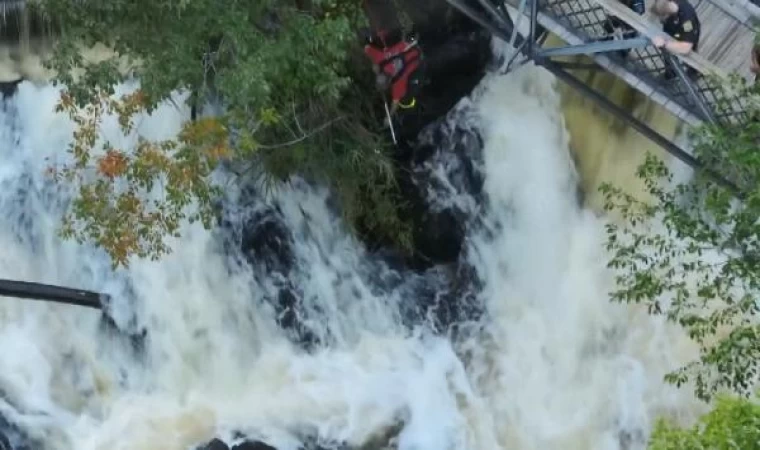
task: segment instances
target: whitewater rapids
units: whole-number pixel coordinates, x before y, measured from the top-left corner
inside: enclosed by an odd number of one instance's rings
[[[4,102],[0,118],[0,249],[0,278],[46,282],[104,291],[120,299],[113,315],[122,327],[134,318],[150,335],[138,357],[124,341],[101,331],[98,312],[71,307],[0,298],[0,413],[47,450],[183,450],[237,430],[283,449],[298,449],[297,430],[312,430],[325,439],[359,445],[401,419],[405,424],[396,446],[403,450],[479,449],[562,450],[643,448],[655,417],[664,414],[688,418],[700,411],[688,389],[678,390],[661,382],[664,373],[695,357],[695,349],[679,331],[639,310],[609,303],[610,275],[605,268],[603,219],[577,205],[577,184],[554,78],[540,69],[525,67],[508,76],[487,78],[471,100],[484,141],[485,193],[488,201],[482,226],[469,233],[466,252],[485,285],[481,295],[486,308],[482,331],[455,345],[445,338],[409,332],[401,325],[397,305],[415,300],[371,288],[358,269],[368,255],[326,207],[326,193],[297,184],[279,191],[275,199],[295,236],[297,257],[310,276],[300,281],[306,296],[320,308],[335,344],[309,355],[290,343],[276,324],[271,309],[258,300],[269,287],[255,283],[250,270],[220,244],[218,233],[187,225],[171,255],[159,262],[135,261],[129,269],[111,273],[108,260],[101,252],[56,238],[56,227],[69,193],[51,184],[43,174],[50,163],[65,157],[73,125],[53,111],[57,89],[22,83],[16,96]],[[168,104],[140,122],[140,132],[154,138],[173,136],[189,113]],[[135,137],[119,137],[115,120],[105,124],[103,134],[117,144],[128,145]],[[351,286],[336,282],[348,278]]]

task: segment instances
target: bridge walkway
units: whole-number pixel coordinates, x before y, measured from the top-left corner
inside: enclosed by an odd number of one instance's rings
[[[698,52],[692,52],[688,55],[673,55],[651,45],[651,37],[662,35],[661,26],[649,13],[639,16],[617,0],[505,0],[503,4],[498,0],[447,0],[454,6],[471,16],[491,24],[489,29],[504,40],[511,41],[515,22],[529,23],[534,12],[537,24],[556,35],[569,45],[564,48],[548,48],[536,45],[527,45],[528,58],[540,64],[542,60],[561,62],[564,57],[584,54],[592,58],[596,65],[616,75],[687,123],[694,125],[707,121],[739,123],[747,120],[747,99],[740,98],[721,88],[732,74],[749,79],[749,56],[754,40],[755,28],[760,25],[760,9],[748,0],[691,0],[697,11],[702,25],[702,33]],[[625,40],[609,34],[604,25],[611,16],[616,16],[640,33],[638,38]],[[621,56],[618,51],[622,47],[631,49],[627,56]],[[648,12],[654,0],[647,0]],[[690,70],[702,76],[689,76]],[[500,23],[496,15],[503,19]]]

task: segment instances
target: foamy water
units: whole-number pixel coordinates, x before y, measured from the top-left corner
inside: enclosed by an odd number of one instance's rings
[[[326,192],[297,183],[281,190],[269,203],[277,205],[295,240],[296,271],[291,274],[315,320],[310,324],[332,344],[309,354],[295,347],[277,326],[272,308],[263,300],[274,287],[223,249],[218,233],[187,225],[170,256],[158,262],[135,261],[128,270],[110,272],[108,259],[98,251],[59,240],[54,234],[67,194],[45,180],[44,170],[51,161],[64,157],[72,126],[64,117],[52,113],[57,91],[24,83],[0,115],[0,185],[0,277],[55,283],[109,292],[116,298],[113,315],[120,326],[146,327],[149,336],[143,353],[135,355],[124,341],[103,333],[96,311],[3,298],[0,306],[0,413],[50,450],[188,449],[216,435],[229,436],[237,430],[283,449],[297,449],[303,433],[316,433],[326,440],[359,445],[400,421],[405,424],[395,445],[402,450],[478,449],[640,449],[658,413],[689,415],[697,411],[690,392],[662,384],[662,375],[695,356],[694,349],[676,330],[638,310],[609,303],[610,275],[605,268],[603,220],[577,206],[575,175],[554,80],[541,70],[526,66],[517,73],[485,81],[484,91],[474,99],[484,140],[485,192],[489,202],[483,226],[470,233],[467,252],[485,286],[481,295],[486,308],[481,332],[456,345],[445,338],[408,330],[401,323],[399,304],[415,301],[394,290],[383,292],[369,282],[370,258],[326,206]],[[141,132],[155,138],[173,135],[189,113],[166,105],[139,125]],[[116,124],[108,121],[102,132],[112,140],[127,146],[135,137],[118,138]]]

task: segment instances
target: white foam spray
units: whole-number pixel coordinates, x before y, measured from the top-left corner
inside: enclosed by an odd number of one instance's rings
[[[602,250],[603,224],[592,214],[577,207],[575,179],[557,94],[550,76],[531,66],[484,82],[484,92],[475,99],[485,140],[486,191],[489,201],[485,228],[471,234],[468,252],[485,283],[485,331],[455,351],[449,340],[406,332],[392,305],[415,300],[371,289],[357,268],[368,257],[325,206],[325,192],[296,184],[275,196],[295,237],[304,297],[323,312],[326,326],[336,338],[334,345],[309,355],[292,346],[275,324],[272,310],[261,300],[270,287],[255,283],[249,269],[232,263],[214,233],[189,225],[170,256],[159,262],[135,261],[129,270],[112,273],[102,252],[58,240],[55,231],[67,193],[48,183],[43,174],[51,159],[64,157],[72,125],[51,111],[58,91],[24,83],[0,115],[0,186],[0,276],[104,290],[122,299],[114,314],[119,322],[135,315],[150,330],[144,359],[135,359],[118,339],[108,338],[98,330],[98,314],[82,309],[5,299],[0,304],[0,412],[53,450],[185,449],[217,435],[241,431],[284,449],[298,449],[296,430],[312,429],[325,438],[359,444],[402,419],[406,424],[396,444],[402,450],[479,449],[615,449],[640,447],[656,414],[696,412],[690,394],[662,384],[662,374],[694,356],[694,350],[677,331],[635,309],[608,303],[609,279]],[[141,123],[140,130],[154,138],[174,134],[187,113],[167,104]],[[102,132],[111,139],[118,137],[115,124],[108,122]]]

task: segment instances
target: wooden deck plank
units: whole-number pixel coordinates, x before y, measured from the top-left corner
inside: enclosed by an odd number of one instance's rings
[[[744,22],[725,10],[727,0],[692,0],[702,25],[702,35],[700,41],[700,47],[698,52],[711,62],[729,73],[737,73],[745,77],[750,76],[749,65],[749,57],[754,40],[754,31],[749,23]]]
[[[760,17],[760,8],[753,4],[748,0],[696,0],[697,4],[702,3],[708,3],[719,8],[740,23],[750,26],[754,25]]]

